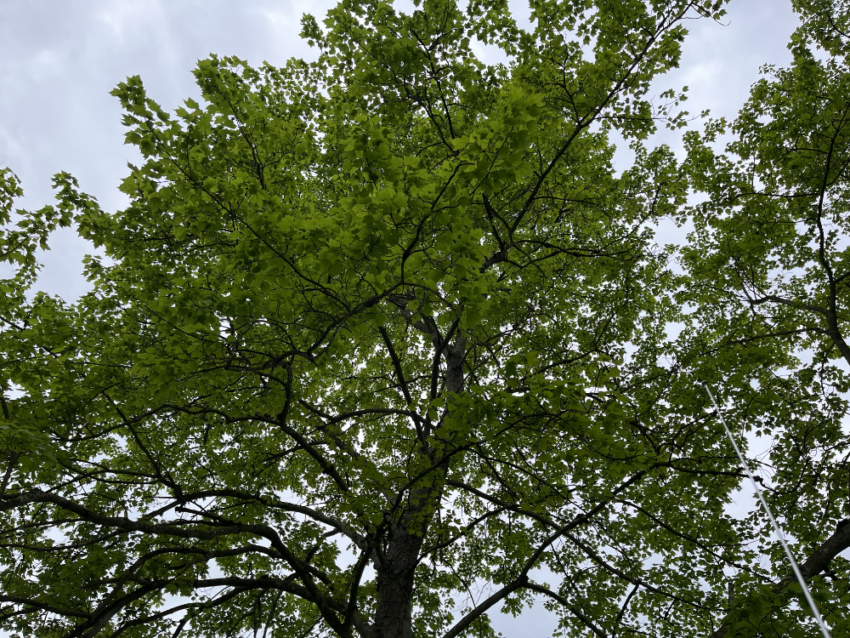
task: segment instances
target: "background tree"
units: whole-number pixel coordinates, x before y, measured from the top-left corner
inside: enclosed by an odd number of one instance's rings
[[[731,128],[736,137],[723,154],[711,149],[726,122],[711,122],[703,135],[686,134],[689,150],[688,166],[696,186],[710,197],[693,211],[695,228],[682,260],[690,273],[689,293],[680,298],[697,308],[679,351],[689,351],[695,377],[725,383],[730,418],[741,428],[752,429],[770,449],[753,465],[763,478],[768,501],[791,539],[803,571],[835,636],[848,634],[847,608],[850,601],[850,562],[839,554],[850,547],[850,463],[847,396],[850,347],[847,343],[850,260],[848,213],[850,177],[850,80],[847,3],[839,0],[795,1],[804,21],[789,45],[795,57],[791,68],[764,67],[764,78],[754,85],[750,98]],[[743,551],[734,550],[741,567],[734,579],[735,610],[714,635],[723,637],[738,618],[737,635],[814,635],[818,632],[764,513],[753,510],[748,526],[741,529]]]
[[[321,27],[306,16],[303,34],[322,50],[318,63],[253,69],[235,58],[204,60],[195,71],[206,105],[189,101],[172,116],[147,97],[137,77],[114,90],[126,111],[127,137],[148,159],[122,183],[132,205],[108,215],[65,174],[58,175],[59,207],[24,216],[24,227],[3,234],[5,260],[23,262],[2,308],[5,471],[1,499],[2,627],[37,636],[322,635],[382,637],[492,635],[487,616],[500,605],[517,614],[536,592],[558,611],[564,635],[700,635],[712,632],[728,609],[723,567],[747,558],[741,529],[722,512],[741,474],[692,379],[658,358],[667,352],[665,326],[679,317],[667,252],[654,245],[653,224],[683,206],[686,179],[668,149],[641,146],[659,119],[678,127],[675,92],[662,94],[672,105],[655,108],[646,96],[652,79],[677,64],[686,18],[720,15],[721,2],[585,0],[532,3],[532,30],[519,29],[504,4],[433,0],[406,16],[387,3],[343,1]],[[102,247],[109,259],[87,261],[93,291],[72,305],[41,295],[27,303],[24,293],[33,276],[32,245],[73,215],[82,235]],[[617,177],[612,166],[611,127],[633,142],[635,164]],[[501,47],[510,63],[486,66],[472,54],[471,37]],[[5,212],[20,187],[4,172]],[[478,599],[471,592],[483,582],[490,588]]]

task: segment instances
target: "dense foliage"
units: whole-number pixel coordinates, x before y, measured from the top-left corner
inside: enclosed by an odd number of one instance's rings
[[[11,213],[21,186],[10,169],[0,173],[0,255],[16,272],[0,282],[1,359],[0,628],[25,636],[327,636],[375,638],[490,636],[493,613],[523,614],[535,597],[557,615],[562,636],[812,636],[816,630],[764,515],[733,518],[727,509],[744,476],[702,384],[719,390],[729,424],[770,448],[754,463],[834,635],[848,635],[850,516],[847,407],[848,377],[850,86],[845,0],[796,0],[804,22],[792,40],[793,67],[767,70],[734,125],[719,120],[684,135],[685,157],[645,145],[658,123],[680,131],[688,121],[672,89],[653,102],[649,84],[678,63],[687,19],[721,17],[722,0],[532,0],[530,29],[520,28],[502,1],[424,0],[408,15],[381,1],[342,0],[321,25],[305,15],[302,34],[320,51],[318,61],[252,68],[239,59],[212,56],[194,71],[204,98],[168,113],[147,96],[138,76],[113,91],[125,110],[126,138],[147,158],[120,185],[132,203],[123,211],[106,212],[65,172],[56,176],[58,206]],[[37,275],[36,253],[57,225],[73,225],[107,255],[86,260],[92,291],[72,303],[31,291]],[[688,245],[660,247],[655,232],[665,218],[691,226]],[[622,173],[613,168],[612,130],[630,142],[635,162]],[[488,66],[474,52],[478,42],[498,46],[508,62]],[[724,152],[715,141],[728,130],[736,139]],[[702,204],[688,205],[689,188],[704,193]]]

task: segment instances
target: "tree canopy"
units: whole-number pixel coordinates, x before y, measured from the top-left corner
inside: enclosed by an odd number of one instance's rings
[[[767,68],[734,124],[715,119],[683,134],[684,156],[646,143],[658,125],[688,129],[678,89],[652,95],[658,78],[677,65],[689,18],[720,19],[722,0],[532,0],[530,28],[521,28],[503,1],[422,0],[407,14],[380,0],[342,0],[321,24],[305,15],[302,35],[318,49],[318,61],[253,68],[239,58],[210,56],[194,72],[203,97],[169,113],[148,96],[138,76],[113,90],[125,111],[126,139],[146,157],[120,185],[132,201],[125,210],[106,212],[66,172],[55,176],[58,205],[12,213],[22,188],[11,169],[0,171],[0,256],[15,272],[0,282],[0,468],[0,629],[22,636],[323,636],[375,638],[491,636],[494,613],[524,614],[535,597],[557,616],[562,636],[813,636],[815,626],[763,512],[735,519],[727,509],[745,476],[704,389],[710,383],[744,446],[758,437],[770,450],[753,462],[834,636],[848,635],[850,519],[850,448],[848,444],[850,232],[850,47],[847,0],[794,0],[803,20],[790,45],[795,59],[788,69]],[[74,302],[34,292],[38,253],[55,227],[72,225],[106,255],[85,261],[92,290]],[[660,246],[656,228],[668,218],[692,230],[684,245]],[[613,166],[613,130],[631,145],[634,161],[622,172]],[[476,41],[498,46],[507,62],[486,65],[475,53]],[[735,140],[722,150],[716,140],[730,132]]]

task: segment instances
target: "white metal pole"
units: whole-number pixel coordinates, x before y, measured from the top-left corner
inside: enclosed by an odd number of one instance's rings
[[[795,560],[782,531],[772,513],[739,448],[712,393],[707,384],[703,384],[718,414],[726,432],[742,465],[754,488],[763,508],[771,522],[788,559],[791,564],[792,570],[798,581],[815,618],[819,625],[824,638],[831,638],[830,634]]]

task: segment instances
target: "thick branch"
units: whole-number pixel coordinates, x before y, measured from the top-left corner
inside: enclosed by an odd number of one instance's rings
[[[810,555],[800,566],[800,571],[806,581],[811,579],[827,569],[831,561],[843,551],[850,548],[850,518],[840,521],[835,532]],[[793,574],[789,574],[773,586],[772,591],[777,594],[781,592],[789,585],[797,581]],[[722,622],[721,627],[712,633],[710,638],[723,638],[730,629],[731,616],[727,616]]]

